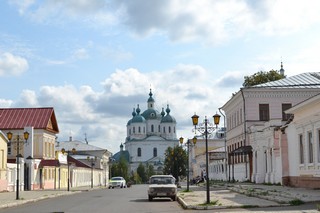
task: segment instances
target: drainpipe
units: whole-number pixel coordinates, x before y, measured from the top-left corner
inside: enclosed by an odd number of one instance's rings
[[[244,146],[246,146],[247,140],[247,133],[246,128],[247,130],[246,119],[246,110],[245,106],[246,107],[244,95],[243,90],[243,88],[240,88],[241,93],[243,101],[243,108],[244,124]],[[245,162],[245,172],[246,176],[245,176],[247,179],[248,175],[248,166],[247,157],[244,159],[246,159]],[[248,178],[251,179],[251,178],[252,177]]]
[[[222,116],[223,116],[224,120],[224,138],[225,154],[225,169],[226,181],[228,180],[228,176],[227,161],[227,154],[226,139],[226,124],[225,126],[226,120],[225,115],[221,112],[221,108],[219,108],[219,111]]]

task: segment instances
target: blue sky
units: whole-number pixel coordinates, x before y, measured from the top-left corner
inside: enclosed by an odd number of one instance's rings
[[[282,59],[286,75],[290,76],[305,72],[318,72],[320,67],[319,59],[320,39],[320,1],[276,0],[253,1],[249,0],[151,0],[70,0],[66,1],[54,0],[5,0],[0,2],[0,71],[1,85],[0,107],[37,107],[54,106],[60,130],[58,137],[60,141],[68,140],[69,136],[83,141],[86,133],[89,143],[108,149],[115,154],[126,138],[126,123],[131,117],[132,108],[139,104],[142,111],[146,109],[149,89],[152,88],[158,111],[170,104],[171,114],[177,119],[177,136],[192,137],[191,117],[195,112],[202,118],[206,115],[210,117],[242,86],[244,76],[260,71],[279,70]]]

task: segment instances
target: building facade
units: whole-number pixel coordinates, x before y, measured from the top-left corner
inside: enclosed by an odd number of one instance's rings
[[[55,165],[42,163],[42,161],[53,160],[55,159],[55,150],[54,146],[56,138],[56,134],[59,133],[59,130],[54,110],[51,106],[44,108],[0,108],[0,115],[1,119],[0,128],[6,136],[9,131],[13,135],[12,140],[8,142],[7,157],[8,155],[7,168],[8,191],[13,191],[16,187],[17,171],[16,164],[17,166],[16,158],[18,151],[21,156],[19,159],[20,172],[19,176],[20,182],[19,190],[31,190],[45,188],[54,188],[54,177]],[[27,140],[24,139],[24,132],[28,132],[29,136]]]
[[[221,108],[226,113],[227,127],[227,143],[229,174],[229,180],[247,181],[247,180],[258,183],[282,183],[282,178],[285,168],[285,156],[288,151],[286,146],[279,146],[279,135],[274,133],[282,126],[288,122],[289,115],[284,112],[299,103],[319,93],[320,89],[320,73],[304,73],[298,75],[250,87],[241,88],[237,93],[233,94],[232,98]]]
[[[300,103],[285,112],[293,115],[291,120],[286,125],[282,126],[279,132],[280,133],[280,143],[286,145],[290,151],[287,154],[288,168],[283,176],[283,184],[288,186],[312,188],[320,188],[320,107],[320,91],[319,94]]]
[[[7,146],[8,140],[5,134],[1,131],[0,132],[0,192],[2,191],[6,191],[8,186],[7,173]]]

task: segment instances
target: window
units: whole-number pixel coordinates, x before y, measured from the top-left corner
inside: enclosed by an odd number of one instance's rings
[[[163,133],[165,133],[165,127],[163,127]]]
[[[141,157],[141,148],[138,148],[137,151],[137,156],[140,157]]]
[[[291,114],[287,114],[283,111],[285,111],[291,108],[292,106],[292,104],[290,103],[288,104],[282,104],[282,120],[285,121],[286,121],[290,118]]]
[[[135,127],[133,127],[133,134],[135,134]]]
[[[312,136],[312,132],[308,132],[308,141],[309,155],[309,163],[313,163],[313,149]]]
[[[9,155],[13,154],[10,152],[12,152],[11,143],[10,141],[7,146],[8,150],[8,155]]]
[[[259,117],[260,121],[268,121],[269,119],[269,104],[259,104]]]
[[[158,132],[160,132],[160,124],[158,127]]]
[[[157,157],[157,148],[153,148],[153,157]]]
[[[151,125],[151,132],[154,132],[154,125]]]
[[[299,136],[299,145],[300,151],[299,149],[300,153],[300,164],[303,164],[304,162],[304,150],[303,141],[303,137],[301,133]]]
[[[171,132],[171,127],[169,125],[169,129],[168,130],[170,134]]]
[[[138,132],[141,133],[141,127],[139,126],[138,128]]]

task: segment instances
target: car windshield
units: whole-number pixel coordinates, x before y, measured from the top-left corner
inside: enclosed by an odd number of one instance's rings
[[[174,178],[170,177],[153,177],[150,179],[150,183],[153,184],[174,184]]]
[[[122,178],[120,177],[115,177],[111,178],[111,180],[122,180]]]

